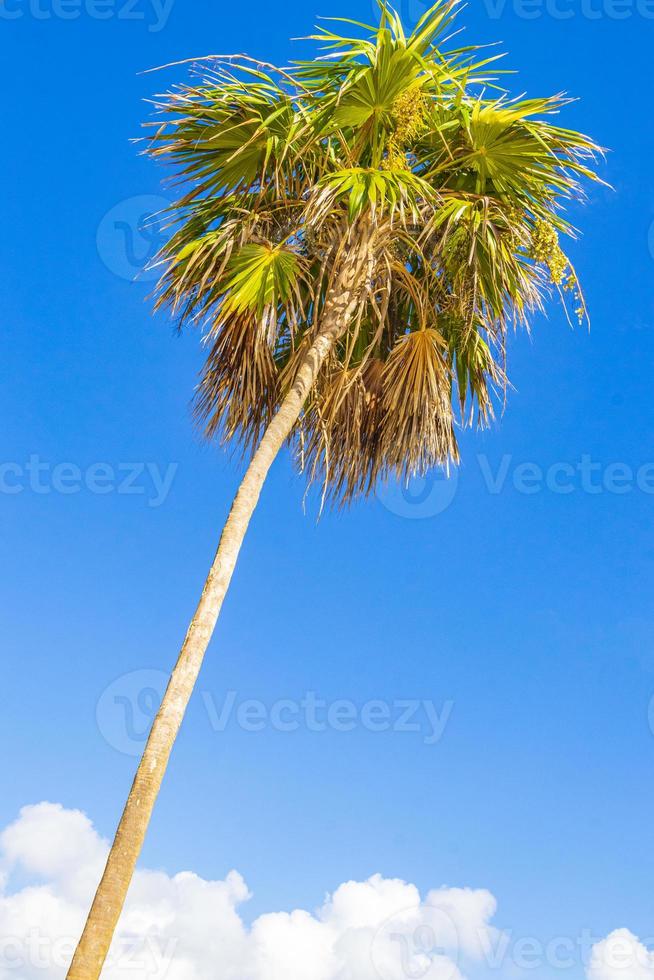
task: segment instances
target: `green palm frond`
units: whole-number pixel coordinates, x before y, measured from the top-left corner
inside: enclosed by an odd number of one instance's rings
[[[576,316],[587,315],[580,285],[561,242],[574,231],[564,213],[565,201],[581,198],[599,150],[589,137],[555,125],[555,116],[565,110],[565,97],[511,100],[498,84],[497,54],[475,46],[451,47],[458,0],[438,0],[408,32],[395,11],[382,2],[377,26],[346,20],[342,36],[336,26],[321,27],[313,37],[322,47],[318,56],[281,71],[241,56],[217,57],[198,64],[194,79],[158,100],[162,118],[149,137],[148,152],[169,162],[184,192],[170,212],[171,234],[162,254],[158,302],[171,307],[181,326],[192,323],[203,328],[209,356],[198,388],[197,411],[209,434],[254,447],[293,382],[300,357],[315,336],[335,269],[346,260],[353,230],[365,224],[374,233],[374,262],[350,325],[326,362],[293,435],[301,466],[337,501],[367,493],[390,473],[405,477],[457,458],[455,405],[462,423],[487,423],[507,387],[506,338],[511,323],[527,326],[553,289],[573,300]]]
[[[365,168],[351,168],[325,175],[318,183],[318,193],[309,214],[319,226],[338,204],[346,203],[349,220],[353,221],[363,212],[369,212],[374,216],[387,214],[392,218],[399,212],[404,223],[407,217],[416,222],[421,221],[421,213],[430,202],[434,208],[437,202],[437,196],[430,184],[409,170],[400,170]]]
[[[248,243],[233,255],[226,269],[227,279],[225,286],[227,294],[223,310],[224,315],[254,311],[260,319],[271,306],[277,310],[287,304],[292,297],[297,294],[301,259],[297,254],[278,245]]]

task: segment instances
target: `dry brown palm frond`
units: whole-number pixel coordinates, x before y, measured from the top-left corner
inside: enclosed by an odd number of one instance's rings
[[[429,468],[458,458],[451,399],[450,378],[442,336],[435,329],[424,329],[407,334],[398,340],[384,367],[382,405],[383,419],[383,439],[381,448],[384,470],[406,477],[425,473]]]
[[[210,348],[195,397],[194,412],[208,439],[218,436],[225,442],[236,439],[246,448],[256,445],[273,416],[278,399],[278,378],[271,349],[265,335],[265,326],[258,317],[250,313],[228,317],[208,335]]]
[[[341,504],[372,493],[378,481],[390,475],[403,478],[425,473],[432,467],[459,460],[451,401],[451,378],[442,336],[436,329],[424,329],[402,336],[385,361],[378,357],[369,357],[362,369],[332,365],[320,380],[303,421],[303,455],[310,482],[322,482],[324,496]]]
[[[303,421],[305,435],[304,464],[310,483],[321,483],[324,497],[341,502],[347,502],[358,496],[364,496],[373,491],[382,461],[380,447],[382,428],[382,384],[383,364],[378,358],[370,358],[363,368],[342,368],[335,360],[321,378],[314,392]]]

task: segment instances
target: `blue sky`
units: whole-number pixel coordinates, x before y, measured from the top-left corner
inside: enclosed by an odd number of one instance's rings
[[[445,884],[488,888],[500,902],[495,922],[521,936],[577,936],[585,927],[602,936],[623,925],[642,938],[653,935],[654,663],[651,598],[654,576],[652,362],[654,356],[652,136],[650,59],[654,9],[643,0],[482,1],[462,13],[466,41],[504,43],[516,93],[578,95],[564,119],[611,149],[601,173],[614,189],[591,188],[589,206],[573,213],[584,234],[570,249],[590,302],[592,331],[571,330],[557,306],[509,345],[513,390],[503,417],[487,433],[466,433],[458,480],[368,502],[316,524],[314,506],[302,511],[303,486],[284,457],[275,466],[250,532],[194,701],[163,790],[143,857],[147,866],[219,878],[237,867],[254,892],[245,914],[315,906],[340,883],[380,872],[427,889]],[[108,685],[138,670],[154,688],[175,657],[239,477],[239,465],[195,435],[187,409],[201,360],[197,336],[175,337],[165,315],[152,317],[148,283],[130,281],[152,243],[136,225],[165,193],[159,170],[130,143],[150,111],[143,101],[183,76],[180,68],[152,76],[142,69],[192,56],[242,50],[282,64],[304,49],[287,38],[308,34],[318,14],[373,17],[370,0],[240,5],[173,0],[172,5],[4,0],[2,18],[4,100],[2,299],[0,526],[5,555],[0,572],[6,664],[0,698],[3,763],[0,828],[24,805],[46,799],[86,811],[104,836],[112,833],[133,772],[134,758],[124,752],[124,700],[96,709]],[[254,698],[268,711],[282,699],[350,700],[358,712],[354,730],[247,731],[231,716],[222,732],[210,720],[232,690],[237,706]],[[370,700],[383,700],[396,723],[400,700],[418,702],[420,731],[372,731],[359,712]],[[424,701],[447,721],[434,741]],[[422,14],[422,0],[402,0],[408,23]],[[126,678],[115,690],[129,702],[140,682]],[[136,735],[150,704],[147,691],[135,708]]]

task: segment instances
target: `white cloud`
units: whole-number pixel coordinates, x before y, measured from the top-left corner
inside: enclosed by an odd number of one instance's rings
[[[654,952],[649,951],[628,929],[620,929],[613,932],[604,940],[594,947],[587,974],[588,980],[654,980]]]
[[[376,875],[364,882],[345,882],[314,912],[301,910],[263,914],[247,927],[238,909],[250,896],[243,878],[234,870],[222,881],[208,881],[188,872],[173,876],[141,869],[136,875],[103,980],[408,980],[462,980],[465,962],[479,954],[479,935],[491,942],[497,931],[489,924],[496,904],[489,892],[446,888],[431,891],[423,900],[414,885]],[[18,819],[0,835],[0,980],[63,980],[72,950],[105,860],[108,846],[83,813],[47,803],[23,808]]]
[[[171,877],[161,872],[138,870],[102,980],[472,980],[476,977],[527,976],[518,965],[519,936],[499,932],[492,924],[497,902],[487,890],[442,887],[421,896],[414,884],[375,875],[365,882],[350,881],[340,885],[315,911],[271,912],[246,925],[238,909],[251,895],[241,875],[232,870],[223,881],[209,881],[187,871]],[[24,808],[16,821],[0,833],[0,980],[63,980],[109,848],[83,813],[47,803]],[[628,930],[622,928],[594,946],[586,970],[587,980],[654,980],[654,954]],[[540,967],[551,967],[547,944],[541,945]]]

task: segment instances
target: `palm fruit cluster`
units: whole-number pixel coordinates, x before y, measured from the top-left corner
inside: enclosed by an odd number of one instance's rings
[[[576,276],[571,267],[569,261],[560,246],[558,232],[549,222],[538,220],[535,225],[532,234],[529,255],[534,261],[547,265],[552,283],[574,294],[574,298],[577,305],[575,313],[579,320],[582,320],[586,312]]]
[[[548,222],[539,219],[535,225],[532,234],[529,256],[535,261],[548,266],[552,283],[558,286],[563,285],[569,265],[569,261],[560,247],[558,234],[555,228]]]
[[[406,91],[395,100],[393,107],[393,113],[395,126],[394,136],[398,143],[403,146],[409,145],[424,131],[428,100],[422,91],[416,87]]]
[[[387,155],[382,165],[383,169],[407,169],[406,151],[415,141],[425,129],[428,99],[420,89],[414,88],[406,91],[397,98],[393,105],[393,116],[394,130],[388,142]]]

